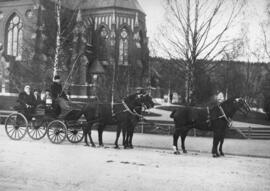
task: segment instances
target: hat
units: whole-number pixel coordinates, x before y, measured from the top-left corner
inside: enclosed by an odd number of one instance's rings
[[[54,78],[54,80],[60,80],[60,76],[59,75],[55,75]]]

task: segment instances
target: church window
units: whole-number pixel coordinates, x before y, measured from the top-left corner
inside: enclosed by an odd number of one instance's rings
[[[123,28],[121,31],[120,35],[119,48],[119,65],[128,65],[128,32],[126,28]]]
[[[108,32],[107,28],[104,26],[103,25],[100,29],[99,36],[99,59],[102,60],[107,60],[107,46]]]
[[[23,32],[23,27],[22,22],[19,16],[15,14],[11,16],[11,17],[7,24],[7,54],[11,56],[16,56],[14,57],[20,58],[22,53]]]

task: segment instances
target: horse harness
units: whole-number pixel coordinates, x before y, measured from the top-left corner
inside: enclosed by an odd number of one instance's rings
[[[223,118],[227,121],[229,129],[232,125],[232,120],[226,116],[226,115],[221,105],[218,105],[219,108],[222,114],[222,115],[218,117],[218,119]]]
[[[215,119],[211,119],[209,107],[206,108],[207,112],[207,120],[203,122],[200,123],[200,124],[207,123],[209,128],[210,126],[211,128],[211,123],[212,121],[224,118],[225,119],[227,123],[229,128],[232,126],[232,120],[226,116],[226,115],[221,105],[219,103],[218,107],[221,112],[222,115],[218,117]],[[193,124],[185,126],[186,127],[194,127],[195,125],[199,125],[195,123],[193,123]]]
[[[218,103],[218,107],[221,112],[222,115],[218,117],[215,119],[213,119],[211,120],[210,111],[208,106],[207,108],[207,112],[208,120],[207,118],[206,123],[208,123],[209,128],[211,125],[211,121],[213,121],[215,120],[224,118],[225,119],[227,123],[229,128],[232,126],[232,120],[229,118],[228,118],[223,109],[221,105],[219,104]]]
[[[125,109],[119,112],[115,113],[113,111],[112,115],[113,117],[117,115],[118,114],[126,112],[130,113],[130,114],[138,117],[142,119],[144,118],[144,116],[138,113],[137,113],[135,109],[131,110],[127,104],[126,104],[124,100],[122,100],[122,105],[123,105]],[[146,108],[147,107],[143,104],[142,103],[142,108]]]

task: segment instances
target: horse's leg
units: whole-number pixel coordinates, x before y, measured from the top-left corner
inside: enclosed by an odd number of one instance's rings
[[[222,149],[224,141],[224,137],[223,136],[220,140],[219,151],[221,156],[225,156]]]
[[[120,136],[121,131],[121,127],[119,123],[117,126],[117,130],[115,144],[115,148],[118,149],[119,149],[118,141]]]
[[[99,124],[98,127],[98,134],[99,144],[102,148],[104,146],[103,141],[103,132],[105,128],[105,124]]]
[[[85,128],[83,128],[84,139],[85,145],[85,146],[89,146],[87,138],[88,133],[88,129],[89,127]]]
[[[129,142],[129,148],[133,149],[134,148],[132,142],[134,131],[135,127],[132,125],[130,133]]]
[[[91,134],[91,129],[90,127],[88,134],[90,142],[92,147],[95,147],[96,146],[94,142],[93,141]]]
[[[185,131],[181,133],[181,146],[183,153],[187,153],[187,150],[185,148],[185,141],[188,131]]]
[[[180,130],[179,129],[175,129],[173,137],[173,146],[174,154],[179,155],[177,154],[181,154],[180,153],[178,149],[178,141],[180,134]]]
[[[122,132],[123,142],[124,149],[128,148],[128,144],[129,134],[129,127],[126,127],[130,124],[125,123],[127,124],[123,124],[122,128]]]
[[[219,155],[217,149],[219,141],[218,137],[215,135],[215,131],[214,133],[213,143],[212,152],[212,156],[215,157],[219,157]]]

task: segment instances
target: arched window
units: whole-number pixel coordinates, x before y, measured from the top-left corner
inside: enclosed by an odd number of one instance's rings
[[[99,35],[99,44],[98,42],[99,46],[98,44],[99,48],[99,59],[102,60],[107,60],[107,43],[108,35],[108,31],[105,26],[103,26],[100,28]]]
[[[13,14],[7,23],[7,54],[11,56],[14,56],[20,58],[22,54],[22,50],[23,34],[23,27],[22,22],[20,18],[17,14]]]
[[[129,38],[128,32],[126,28],[123,28],[121,31],[120,35],[119,48],[119,65],[128,65],[128,36]]]

